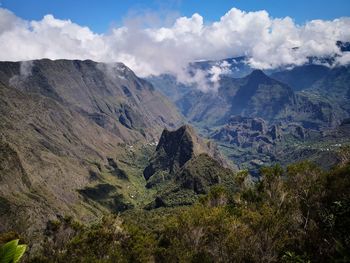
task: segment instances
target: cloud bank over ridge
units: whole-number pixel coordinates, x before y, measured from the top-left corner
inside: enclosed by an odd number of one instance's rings
[[[272,18],[266,11],[246,12],[233,8],[223,15],[218,22],[206,23],[201,15],[196,13],[189,17],[178,17],[172,25],[165,27],[154,27],[148,28],[133,26],[132,23],[119,27],[112,28],[108,33],[100,34],[92,32],[89,28],[78,25],[69,20],[60,20],[49,14],[39,21],[25,21],[6,9],[0,8],[0,60],[8,60],[13,61],[45,58],[56,59],[89,59],[105,62],[123,62],[142,77],[169,72],[177,76],[180,81],[188,82],[188,76],[184,70],[189,62],[205,59],[215,60],[228,57],[247,56],[249,64],[253,67],[263,69],[275,68],[284,65],[299,65],[305,63],[309,56],[326,56],[338,54],[338,63],[345,64],[350,63],[350,57],[348,53],[341,53],[335,41],[350,41],[350,17],[345,17],[336,19],[331,21],[319,20],[310,21],[303,25],[297,25],[290,17],[280,18]],[[211,76],[213,81],[217,81],[221,72],[227,70],[227,65],[212,68]]]

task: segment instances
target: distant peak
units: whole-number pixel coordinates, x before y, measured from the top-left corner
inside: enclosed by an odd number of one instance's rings
[[[196,133],[193,127],[188,124],[186,124],[182,126],[178,129],[180,129],[184,131],[185,132],[186,131],[190,133]]]
[[[255,83],[269,83],[273,80],[262,71],[263,70],[256,70],[252,71],[246,78],[250,81],[254,82]]]
[[[249,76],[256,76],[267,77],[267,76],[263,71],[259,69],[254,69],[256,70],[253,70]]]
[[[183,124],[183,125],[179,127],[176,129],[169,130],[168,128],[164,128],[163,132],[170,133],[176,132],[181,133],[183,133],[187,131],[187,132],[196,133],[194,129],[191,125],[187,124]]]

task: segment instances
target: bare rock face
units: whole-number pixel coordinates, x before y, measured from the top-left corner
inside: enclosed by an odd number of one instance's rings
[[[269,134],[273,140],[280,140],[281,138],[281,130],[279,126],[277,125],[272,125],[270,130],[269,133]]]
[[[164,130],[153,157],[144,171],[144,176],[147,181],[146,187],[157,189],[157,195],[153,202],[146,206],[147,209],[152,209],[160,207],[168,207],[193,204],[201,194],[206,194],[213,185],[223,184],[230,187],[233,192],[235,188],[234,173],[227,161],[221,155],[215,143],[205,140],[198,136],[193,128],[189,125],[185,125],[174,131]]]
[[[255,147],[260,149],[265,148],[268,150],[270,146],[274,144],[276,140],[280,139],[277,128],[273,126],[269,128],[267,124],[263,119],[259,118],[254,118],[239,116],[232,116],[229,121],[228,124],[223,127],[212,135],[212,138],[216,140],[230,143],[235,145],[239,147],[246,148]]]
[[[164,172],[170,175],[174,175],[191,159],[202,154],[206,154],[222,165],[227,166],[226,160],[222,157],[214,143],[210,141],[206,141],[198,136],[193,128],[187,124],[174,131],[164,130],[162,134],[154,155],[149,164],[144,171],[144,176],[147,181],[157,172]]]
[[[294,123],[286,123],[288,124],[278,123],[269,125],[266,121],[261,118],[245,117],[239,115],[237,116],[233,116],[229,119],[228,124],[224,126],[212,134],[211,138],[221,142],[228,143],[243,148],[255,149],[259,153],[270,152],[274,146],[282,141],[287,136],[292,137],[296,139],[303,140],[308,136],[307,130],[298,124]]]

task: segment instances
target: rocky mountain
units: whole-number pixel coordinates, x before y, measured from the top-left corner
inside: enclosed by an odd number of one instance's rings
[[[284,155],[282,149],[285,144],[290,141],[297,141],[302,142],[319,133],[308,130],[296,123],[281,123],[270,124],[262,118],[248,117],[237,115],[231,117],[227,123],[210,134],[210,138],[216,141],[228,154],[229,158],[239,165],[240,169],[248,169],[254,174],[258,172],[258,168],[264,165],[276,162]]]
[[[293,122],[282,122],[271,124],[260,118],[237,116],[232,116],[227,124],[220,127],[210,134],[210,138],[216,141],[222,151],[231,160],[241,169],[247,169],[253,175],[258,176],[260,167],[276,163],[287,165],[293,162],[301,161],[307,159],[313,161],[319,166],[328,169],[335,165],[339,162],[338,150],[350,143],[350,132],[349,119],[343,120],[339,126],[322,131],[305,128],[300,124]]]
[[[193,127],[185,125],[176,130],[172,131],[165,129],[162,134],[153,157],[149,160],[151,161],[144,171],[144,176],[148,183],[148,188],[162,181],[168,179],[163,177],[164,172],[170,176],[170,177],[175,174],[191,159],[201,154],[206,154],[219,162],[223,166],[228,166],[224,159],[220,154],[215,144],[211,141],[200,138],[196,133]],[[160,172],[162,175],[158,176]]]
[[[151,194],[146,191],[142,170],[146,165],[147,156],[164,127],[173,127],[183,120],[169,101],[153,88],[151,84],[137,77],[132,71],[122,64],[104,64],[91,61],[49,60],[39,60],[28,62],[0,62],[0,218],[1,222],[0,231],[7,231],[14,229],[19,233],[28,233],[35,239],[45,227],[48,219],[54,219],[58,216],[72,216],[83,221],[89,221],[104,213],[121,211],[151,200]]]
[[[174,127],[180,122],[181,118],[169,101],[153,88],[151,84],[137,77],[131,70],[121,63],[108,64],[98,63],[88,60],[84,61],[72,60],[43,60],[20,62],[0,62],[0,79],[4,84],[26,92],[35,93],[51,98],[80,112],[102,127],[116,134],[126,141],[145,138],[149,140],[156,139],[164,127]]]
[[[262,117],[269,120],[276,119],[283,117],[287,114],[288,107],[294,107],[296,102],[292,90],[286,85],[270,78],[261,71],[259,70],[255,70],[248,76],[242,79],[232,81],[232,85],[223,87],[220,92],[224,98],[224,96],[230,101],[230,111],[228,112],[228,116],[238,114],[246,116]]]
[[[205,93],[197,90],[191,90],[180,99],[176,101],[176,105],[179,106],[185,116],[191,121],[195,123],[203,123],[209,126],[223,123],[233,115],[238,115],[262,117],[266,119],[274,119],[280,116],[283,118],[288,107],[293,107],[296,103],[294,95],[291,89],[286,85],[270,78],[261,71],[256,70],[244,78],[236,79],[229,77],[222,77],[219,84],[219,88],[217,92],[209,92]]]
[[[182,205],[191,203],[195,200],[197,195],[205,193],[210,187],[232,177],[232,171],[226,167],[232,167],[219,152],[215,144],[209,140],[205,140],[199,137],[191,126],[185,125],[174,131],[164,130],[161,137],[155,152],[144,172],[144,176],[147,181],[147,188],[157,188],[159,195],[151,206],[165,206]]]
[[[235,79],[228,77],[222,77],[220,81],[220,85],[217,93],[205,93],[198,91],[191,91],[176,102],[176,105],[182,109],[182,113],[193,123],[197,123],[201,126],[211,127],[217,125],[221,125],[226,123],[232,115],[240,115],[250,117],[260,117],[270,122],[285,121],[295,121],[307,126],[317,128],[323,126],[331,126],[345,116],[341,114],[336,114],[338,109],[326,100],[315,97],[311,97],[301,94],[297,94],[287,85],[269,77],[261,71],[255,70],[249,75],[243,78]]]
[[[226,123],[232,115],[239,115],[249,117],[260,117],[269,122],[290,121],[297,122],[306,128],[319,129],[334,127],[340,123],[342,119],[346,118],[349,114],[344,102],[332,98],[332,96],[339,97],[347,95],[335,95],[337,94],[343,94],[346,87],[338,87],[344,91],[340,92],[334,90],[330,92],[335,94],[331,96],[326,96],[325,93],[318,92],[316,86],[302,91],[294,91],[290,86],[270,77],[260,70],[255,70],[244,78],[234,78],[224,75],[220,77],[218,92],[203,92],[190,86],[186,94],[183,87],[181,90],[182,97],[178,96],[174,102],[185,117],[197,127],[208,128],[218,125],[222,125]],[[310,80],[305,80],[305,83],[318,83],[321,81],[315,79],[322,73],[310,78]],[[290,79],[299,79],[296,74],[292,73]],[[293,86],[296,90],[298,85],[296,80]],[[177,86],[172,82],[172,89]],[[339,81],[345,85],[347,81]],[[321,66],[321,72],[325,67]],[[347,72],[341,76],[347,76]],[[327,80],[332,75],[328,75]],[[281,75],[285,74],[289,75],[285,72]],[[157,83],[155,87],[158,88]]]

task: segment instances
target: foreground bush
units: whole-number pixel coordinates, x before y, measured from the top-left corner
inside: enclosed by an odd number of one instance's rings
[[[224,187],[216,187],[207,195],[202,197],[198,203],[193,206],[173,209],[158,209],[151,211],[133,211],[133,215],[122,218],[115,216],[110,216],[91,226],[84,226],[67,219],[52,223],[48,229],[46,244],[40,256],[36,257],[32,262],[350,262],[350,165],[344,165],[327,172],[321,170],[311,163],[305,162],[289,166],[286,170],[276,166],[262,169],[260,181],[253,185],[238,183],[238,191],[234,193],[230,192]],[[239,183],[243,178],[236,178]]]

